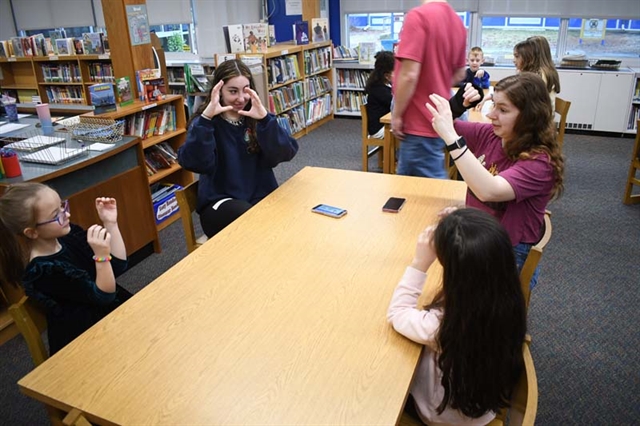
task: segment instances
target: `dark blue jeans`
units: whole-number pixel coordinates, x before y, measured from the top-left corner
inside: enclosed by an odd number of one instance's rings
[[[514,247],[514,251],[516,259],[516,263],[518,268],[519,273],[522,269],[533,244],[520,243]],[[537,285],[539,274],[539,264],[535,270],[530,282],[530,289],[532,290]]]

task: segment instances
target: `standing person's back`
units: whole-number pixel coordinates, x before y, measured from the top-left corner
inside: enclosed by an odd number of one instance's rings
[[[431,124],[431,118],[424,107],[430,93],[437,93],[448,98],[452,84],[463,79],[466,65],[466,30],[460,18],[446,1],[433,0],[411,10],[406,16],[400,36],[400,41],[396,55],[397,62],[394,72],[394,106],[392,128],[397,137],[404,140],[400,150],[399,173],[403,174],[445,178],[443,144]]]

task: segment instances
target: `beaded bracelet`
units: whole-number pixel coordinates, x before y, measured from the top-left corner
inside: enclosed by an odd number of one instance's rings
[[[99,257],[94,255],[93,257],[92,257],[95,262],[100,263],[109,262],[112,260],[112,256],[110,255],[106,257]]]

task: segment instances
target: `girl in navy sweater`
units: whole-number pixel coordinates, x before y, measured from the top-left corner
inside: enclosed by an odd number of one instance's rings
[[[215,70],[212,87],[206,100],[189,122],[186,143],[178,150],[178,161],[183,168],[200,174],[197,209],[203,230],[208,237],[212,237],[279,186],[272,169],[280,163],[291,160],[298,151],[298,143],[286,130],[279,125],[274,115],[267,113],[256,92],[253,77],[248,67],[238,59],[222,62]]]

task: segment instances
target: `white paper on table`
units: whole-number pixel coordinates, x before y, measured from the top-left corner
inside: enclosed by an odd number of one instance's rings
[[[17,150],[26,151],[34,151],[38,149],[52,145],[58,144],[65,141],[65,138],[58,137],[54,137],[42,135],[37,135],[32,137],[5,145],[5,147]]]
[[[22,157],[21,161],[55,165],[83,154],[87,151],[86,148],[73,149],[63,148],[55,146],[52,146]]]
[[[9,123],[1,126],[0,127],[0,135],[3,134],[12,132],[29,126],[28,124]]]
[[[21,114],[19,113],[17,114],[18,118],[19,119],[31,116],[33,114]]]
[[[103,151],[113,147],[114,146],[113,144],[99,143],[92,143],[92,144],[88,146],[89,150],[94,151]]]

